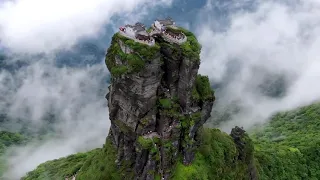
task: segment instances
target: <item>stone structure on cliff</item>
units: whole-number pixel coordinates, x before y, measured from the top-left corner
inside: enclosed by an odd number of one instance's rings
[[[112,142],[117,151],[117,159],[115,163],[121,168],[125,167],[124,174],[130,179],[144,180],[146,179],[151,180],[156,178],[169,179],[172,168],[177,161],[181,161],[186,165],[192,163],[195,153],[195,149],[199,143],[198,137],[199,131],[210,115],[214,100],[214,95],[207,77],[198,75],[200,60],[199,56],[201,47],[197,40],[192,33],[186,30],[179,28],[189,39],[183,44],[171,44],[160,37],[155,37],[156,41],[154,46],[145,45],[126,38],[118,33],[113,36],[111,45],[108,49],[106,57],[106,64],[112,75],[108,93],[106,96],[108,102],[111,125],[108,137]]]

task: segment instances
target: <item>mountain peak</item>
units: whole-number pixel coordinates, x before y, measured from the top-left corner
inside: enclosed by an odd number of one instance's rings
[[[165,31],[160,33],[153,33],[157,29],[153,26],[152,40],[153,44],[144,43],[124,35],[122,28],[114,35],[106,56],[106,64],[112,75],[111,84],[107,95],[111,125],[108,137],[117,151],[117,166],[126,167],[127,176],[131,175],[130,179],[153,179],[158,176],[164,179],[169,179],[173,167],[180,156],[186,166],[194,160],[195,147],[199,144],[197,138],[199,130],[210,116],[214,100],[214,96],[207,77],[198,75],[198,71],[200,62],[199,55],[201,47],[192,33],[179,27],[167,27]],[[186,41],[182,43],[171,40],[168,36],[179,37]],[[129,28],[138,29],[134,25]]]

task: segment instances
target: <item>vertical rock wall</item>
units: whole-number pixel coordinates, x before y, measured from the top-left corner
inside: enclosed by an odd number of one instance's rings
[[[192,162],[194,155],[194,150],[198,143],[196,140],[199,128],[203,125],[210,116],[214,98],[213,92],[207,89],[207,94],[203,94],[203,88],[211,89],[208,81],[204,82],[205,78],[198,75],[199,64],[200,64],[199,56],[191,57],[186,55],[185,48],[179,45],[167,43],[159,37],[155,39],[160,49],[153,50],[151,55],[148,47],[141,45],[141,49],[136,49],[139,44],[135,44],[123,38],[114,38],[111,46],[108,51],[106,61],[109,70],[113,73],[110,87],[107,95],[111,124],[109,136],[118,152],[116,164],[123,168],[126,175],[131,174],[133,179],[154,179],[158,177],[169,179],[171,171],[177,160],[182,160],[186,165]],[[141,64],[141,59],[144,65],[137,71],[130,70]],[[131,49],[124,52],[121,49]],[[149,52],[148,56],[143,53]]]

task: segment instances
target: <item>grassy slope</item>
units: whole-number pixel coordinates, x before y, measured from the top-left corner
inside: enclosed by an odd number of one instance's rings
[[[34,170],[30,172],[24,177],[21,179],[26,180],[64,180],[65,177],[70,177],[77,173],[77,180],[86,180],[91,179],[100,180],[105,180],[110,179],[115,180],[119,179],[116,168],[114,164],[115,158],[115,150],[111,145],[109,141],[107,141],[103,148],[98,148],[85,153],[79,153],[62,158],[46,162],[41,164]]]
[[[260,179],[271,179],[275,180],[296,179],[309,179],[313,180],[320,179],[320,169],[319,165],[320,159],[320,150],[319,146],[320,142],[319,134],[320,118],[320,104],[316,104],[296,110],[277,114],[267,126],[255,130],[251,135],[255,145],[255,160],[259,171]],[[173,179],[183,180],[196,179],[202,180],[211,179],[246,179],[247,167],[243,162],[238,161],[234,161],[237,152],[236,147],[230,136],[216,129],[206,129],[203,133],[203,142],[196,155],[196,159],[192,165],[186,166],[178,163],[173,173]],[[57,179],[57,177],[64,177],[68,171],[67,169],[73,169],[79,163],[85,164],[79,173],[79,179],[94,179],[98,180],[109,179],[120,179],[119,173],[114,165],[115,156],[114,155],[115,150],[107,140],[104,148],[89,152],[89,154],[78,162],[72,163],[72,166],[61,166],[69,162],[68,158],[64,158],[57,160],[48,162],[41,165],[33,172],[38,171],[42,167],[46,167],[46,174],[51,175],[49,179]],[[37,180],[42,178],[28,178]]]
[[[91,158],[94,155],[102,149],[95,149],[85,153],[79,153],[62,158],[50,161],[47,162],[40,165],[33,171],[29,172],[27,176],[22,179],[24,180],[64,180],[64,177],[69,177],[73,175],[78,172],[78,171],[84,164],[86,160]]]

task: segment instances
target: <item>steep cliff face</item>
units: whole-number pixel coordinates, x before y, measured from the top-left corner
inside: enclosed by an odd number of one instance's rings
[[[211,111],[214,100],[214,96],[207,77],[198,75],[198,71],[200,62],[199,55],[201,48],[193,34],[187,31],[181,29],[188,37],[188,41],[182,45],[168,43],[160,37],[156,38],[156,45],[151,47],[146,45],[141,44],[125,38],[118,34],[114,35],[111,45],[106,56],[106,64],[112,75],[111,84],[109,87],[109,92],[106,96],[108,102],[111,124],[108,138],[110,139],[117,150],[117,166],[126,167],[123,173],[131,178],[138,179],[154,179],[158,177],[169,179],[173,166],[177,160],[182,158],[183,163],[187,165],[192,162],[194,158],[195,148],[198,144],[198,131],[210,116]]]
[[[200,46],[191,32],[183,31],[188,37],[188,41],[180,46],[168,43],[158,36],[156,46],[150,47],[139,44],[118,35],[114,35],[111,45],[107,52],[106,63],[112,75],[112,82],[107,95],[110,111],[111,126],[109,134],[103,147],[84,153],[79,153],[43,163],[20,179],[26,180],[61,179],[73,177],[78,180],[102,180],[143,179],[171,179],[175,180],[216,179],[252,180],[259,179],[265,180],[274,179],[316,179],[320,177],[319,164],[319,137],[319,118],[320,104],[316,104],[291,111],[277,114],[264,129],[256,129],[252,141],[242,128],[236,127],[232,130],[230,135],[217,129],[201,128],[204,122],[209,118],[214,98],[208,78],[197,74],[199,63]]]

